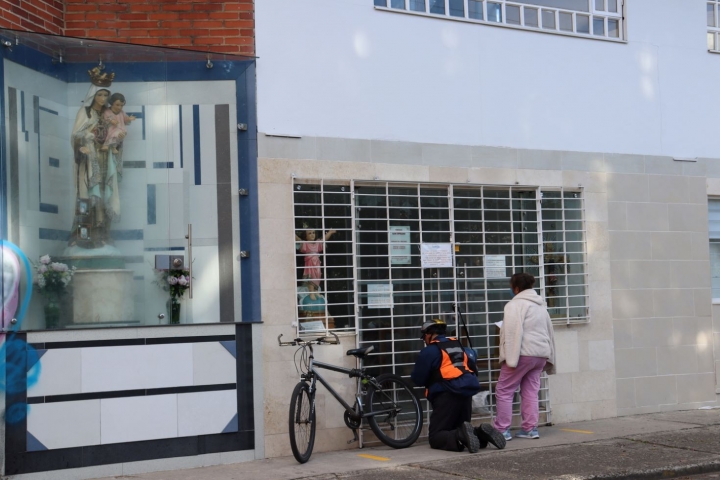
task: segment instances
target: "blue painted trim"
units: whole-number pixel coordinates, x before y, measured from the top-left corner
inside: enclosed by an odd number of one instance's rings
[[[59,207],[56,205],[44,203],[40,203],[39,208],[40,212],[57,214],[59,210],[58,211]]]
[[[64,241],[67,242],[70,237],[70,232],[64,230],[44,228],[39,228],[39,239],[44,240]]]
[[[193,138],[194,160],[194,169],[195,185],[201,185],[201,169],[200,146],[200,128],[199,105],[193,105]]]
[[[26,435],[27,435],[27,452],[42,451],[47,451],[48,449],[47,447],[28,431],[27,431]]]
[[[149,248],[144,248],[144,251],[184,251],[186,247],[147,247]]]
[[[4,240],[8,240],[8,216],[7,193],[8,188],[7,167],[7,142],[5,112],[6,90],[4,82],[4,58],[0,57],[0,211],[2,214],[0,220],[0,239]],[[8,49],[4,48],[1,50],[5,51]]]
[[[60,160],[56,158],[50,157],[49,160],[49,166],[52,167],[59,168],[60,166]]]
[[[40,361],[41,357],[48,351],[45,349],[35,349],[35,351],[36,355],[27,357],[27,371],[30,371],[34,366],[36,364]]]
[[[236,412],[233,417],[222,431],[221,433],[228,433],[237,432],[238,430],[238,415]]]
[[[235,358],[237,358],[237,341],[235,340],[228,340],[226,341],[220,341],[219,343]]]
[[[156,184],[147,184],[147,221],[148,225],[152,225],[156,224]]]
[[[153,162],[153,168],[156,169],[170,169],[174,168],[174,162]]]
[[[248,131],[238,131],[238,183],[240,188],[247,188],[250,193],[246,196],[238,196],[240,228],[240,249],[250,251],[249,258],[241,259],[241,278],[242,322],[261,322],[260,255],[259,226],[257,144],[256,77],[255,66],[253,62],[236,80],[237,102],[237,123],[247,123]]]
[[[183,134],[182,111],[182,105],[179,105],[179,128],[180,158],[180,169],[184,168],[183,142]]]
[[[113,240],[144,240],[144,230],[140,229],[130,229],[128,230],[111,230],[110,235]]]
[[[39,102],[39,97],[35,95],[33,97],[33,115],[34,131],[37,135],[38,163],[38,175],[39,201],[42,205],[42,187],[41,174],[42,170],[41,163],[41,153],[40,130],[39,113],[40,109]]]

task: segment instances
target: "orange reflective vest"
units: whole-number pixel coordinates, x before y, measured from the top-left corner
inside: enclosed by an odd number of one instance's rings
[[[460,342],[455,338],[451,337],[447,337],[447,341],[443,342],[436,340],[430,343],[437,346],[440,350],[442,358],[440,368],[431,374],[429,383],[425,391],[426,398],[428,395],[428,391],[430,386],[437,382],[455,379],[465,374],[474,374],[469,365],[468,358]]]

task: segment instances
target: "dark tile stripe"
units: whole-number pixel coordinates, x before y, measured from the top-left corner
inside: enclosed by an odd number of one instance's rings
[[[69,231],[60,230],[56,229],[43,228],[39,228],[39,238],[43,240],[51,240],[66,241],[69,239],[70,233]]]
[[[254,431],[254,390],[253,361],[252,354],[253,350],[252,333],[252,324],[248,323],[236,324],[236,339],[237,345],[236,366],[237,384],[242,388],[238,388],[238,429],[240,432],[247,431]]]
[[[130,397],[149,396],[172,394],[204,392],[231,390],[236,390],[236,383],[230,383],[228,384],[197,385],[146,389],[122,390],[56,395],[32,397],[28,397],[28,404],[53,403],[87,400]]]
[[[216,172],[217,184],[217,203],[219,278],[219,295],[220,321],[231,323],[235,321],[234,302],[233,246],[232,229],[232,201],[230,140],[229,105],[215,105]]]
[[[180,150],[179,154],[180,160],[180,169],[184,168],[183,136],[182,109],[182,105],[179,105],[179,138]]]
[[[56,205],[44,203],[40,203],[39,208],[40,212],[57,214],[60,208]]]
[[[234,335],[213,335],[211,336],[194,336],[178,337],[144,338],[116,339],[104,340],[72,341],[64,342],[51,342],[32,344],[35,349],[50,349],[73,348],[96,347],[123,346],[190,343],[217,342],[236,339]]]
[[[174,162],[153,162],[153,168],[156,169],[173,169],[174,167]]]
[[[200,130],[199,105],[193,105],[193,142],[194,164],[194,169],[195,185],[201,185],[201,169],[200,146]]]
[[[19,187],[19,168],[18,135],[18,119],[17,90],[9,86],[8,91],[8,102],[9,124],[8,129],[9,137],[8,141],[9,145],[9,196],[11,241],[16,244],[19,245]]]
[[[123,167],[126,168],[133,168],[131,169],[140,168],[146,168],[146,162],[144,161],[124,161],[123,163]]]
[[[156,224],[156,184],[147,184],[147,222],[150,226]]]

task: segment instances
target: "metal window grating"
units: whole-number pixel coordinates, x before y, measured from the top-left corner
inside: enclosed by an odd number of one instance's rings
[[[431,16],[483,24],[532,30],[542,32],[618,41],[622,41],[625,37],[624,0],[373,0],[375,7],[392,11]]]
[[[351,182],[344,184],[296,180],[294,185],[296,229],[311,221],[325,229],[339,227],[340,218],[347,234],[326,240],[321,263],[328,266],[332,242],[347,244],[336,256],[344,258],[337,263],[353,267],[354,297],[346,290],[327,290],[342,295],[343,305],[353,302],[353,321],[359,346],[375,345],[375,349],[366,361],[366,366],[377,374],[390,371],[408,378],[423,342],[418,338],[418,327],[424,319],[444,314],[456,332],[459,325],[452,311],[455,303],[463,310],[472,344],[478,354],[479,378],[489,389],[486,408],[474,416],[481,418],[494,415],[494,386],[499,376],[499,330],[494,323],[502,320],[504,306],[511,297],[509,276],[518,271],[527,271],[538,279],[537,290],[548,301],[554,323],[589,322],[587,288],[586,242],[583,217],[584,207],[581,189],[569,190],[532,187],[512,187],[376,182]],[[422,269],[420,248],[422,243],[448,243],[453,247],[454,267]],[[549,400],[546,377],[543,377],[540,395],[542,417],[549,422]],[[327,213],[328,194],[336,195],[339,188],[342,194],[335,199],[344,207],[331,217]],[[302,278],[303,262],[299,253],[298,278]],[[351,330],[349,321],[343,329],[336,326],[335,331]],[[334,305],[328,300],[328,309],[333,316]],[[516,398],[515,413],[519,415],[519,398]],[[347,197],[342,186],[349,186]]]

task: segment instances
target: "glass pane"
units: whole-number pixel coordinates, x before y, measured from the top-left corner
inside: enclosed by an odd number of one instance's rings
[[[520,7],[511,5],[506,5],[506,23],[510,24],[519,25],[521,24],[520,19]]]
[[[618,11],[618,0],[607,0],[608,11],[611,12],[617,13]]]
[[[712,3],[708,3],[707,6],[707,26],[714,27],[716,26],[715,15],[715,5]]]
[[[589,12],[589,5],[588,0],[513,0],[513,3],[517,3],[535,5],[560,9],[584,12]]]
[[[581,33],[590,34],[590,17],[583,15],[576,15],[576,33]]]
[[[464,8],[464,0],[449,0],[449,12],[451,16],[460,17],[465,17]]]
[[[615,38],[619,38],[619,22],[618,20],[608,19],[608,36],[611,37]]]
[[[555,16],[555,12],[547,10],[542,10],[542,27],[545,29],[556,29]]]
[[[411,11],[425,12],[426,10],[425,0],[409,0],[409,6]]]
[[[605,35],[604,26],[604,18],[600,17],[593,17],[593,34],[597,36],[603,36]]]
[[[391,8],[400,9],[405,9],[405,0],[390,0],[391,2]]]
[[[595,0],[595,10],[600,11],[605,11],[604,0]]]
[[[6,185],[11,214],[7,239],[16,244],[35,265],[36,286],[22,330],[116,327],[212,322],[239,320],[240,304],[234,297],[241,267],[233,256],[233,232],[237,232],[237,217],[232,215],[230,186],[219,188],[220,175],[230,183],[235,136],[215,136],[215,132],[228,132],[235,121],[227,108],[238,100],[234,80],[215,68],[212,87],[203,80],[183,81],[183,98],[171,93],[179,80],[166,72],[183,68],[205,68],[207,54],[92,41],[93,63],[101,56],[105,68],[81,65],[91,61],[86,47],[77,39],[12,32],[22,46],[5,59],[4,100],[13,107],[4,119],[5,136],[17,147],[7,159],[12,172],[26,172]],[[63,63],[38,64],[43,76],[28,59],[63,50]],[[215,54],[212,60],[233,70],[247,68],[247,60]],[[190,223],[200,239],[190,255],[185,237]],[[144,70],[143,75],[135,75],[137,67]]]
[[[468,16],[473,19],[482,20],[483,18],[483,6],[482,1],[474,0],[468,0]]]
[[[376,6],[387,7],[387,0],[374,0],[374,5]]]
[[[445,0],[429,0],[430,4],[430,13],[444,15],[445,13]]]
[[[708,49],[711,50],[716,50],[715,41],[715,34],[711,32],[708,32],[707,37]]]
[[[564,12],[559,12],[559,30],[573,32],[572,14]]]
[[[487,20],[495,22],[502,22],[502,13],[501,4],[490,2],[488,2],[487,7]]]
[[[538,10],[533,8],[529,8],[525,7],[524,10],[524,18],[526,26],[537,27],[539,26],[538,21]]]

